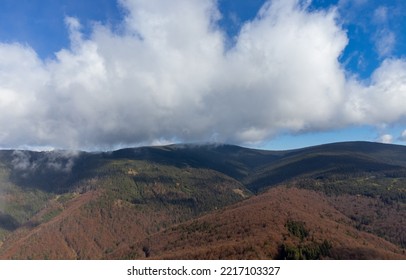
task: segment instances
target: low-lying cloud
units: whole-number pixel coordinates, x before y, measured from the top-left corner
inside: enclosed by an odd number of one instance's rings
[[[401,141],[405,141],[406,143],[406,130],[404,130],[401,134],[401,136],[399,137]]]
[[[12,160],[11,162],[13,169],[20,171],[24,173],[30,173],[38,171],[43,171],[47,169],[53,171],[66,173],[70,172],[75,163],[79,153],[74,151],[54,151],[39,153],[30,152],[30,151],[15,150],[12,154]]]
[[[77,19],[67,17],[66,23],[70,33],[71,47],[58,52],[55,59],[42,61],[28,45],[0,43],[0,143],[2,147],[47,147],[82,149],[180,141],[216,141],[246,144],[264,141],[282,132],[298,133],[334,129],[351,125],[380,125],[401,122],[406,117],[406,60],[399,58],[386,59],[368,81],[361,81],[356,76],[346,72],[338,60],[349,40],[340,23],[336,9],[309,11],[304,1],[278,0],[267,2],[254,20],[245,23],[235,40],[235,45],[230,48],[225,33],[217,24],[221,16],[215,0],[156,0],[121,0],[120,4],[127,10],[122,29],[117,32],[97,23],[88,39],[82,35],[80,23]]]
[[[380,142],[386,144],[391,144],[393,141],[393,136],[390,134],[384,134],[380,136],[378,140]]]

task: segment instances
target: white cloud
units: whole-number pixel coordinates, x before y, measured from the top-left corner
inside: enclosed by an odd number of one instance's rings
[[[13,168],[27,173],[32,172],[46,168],[56,171],[65,173],[70,172],[72,168],[79,153],[75,151],[48,151],[45,153],[34,155],[33,157],[31,152],[19,150],[15,150],[12,154],[12,164]]]
[[[400,140],[402,141],[406,141],[406,130],[405,130],[401,133]]]
[[[391,55],[395,47],[396,43],[396,37],[395,33],[385,28],[383,28],[376,33],[374,37],[376,50],[380,58],[381,57],[387,57]]]
[[[31,162],[31,159],[30,154],[24,151],[17,150],[13,152],[12,157],[13,155],[12,164],[14,169],[22,170],[26,171],[27,170],[32,170],[37,168],[36,164]]]
[[[349,81],[349,95],[345,105],[347,106],[346,110],[346,114],[348,121],[355,122],[359,124],[379,125],[399,122],[405,116],[406,112],[404,106],[406,99],[406,61],[394,59],[386,59],[382,64],[372,75],[370,83],[366,85],[356,81]]]
[[[383,24],[387,23],[388,17],[388,8],[385,6],[380,6],[374,10],[373,19],[377,24]]]
[[[381,135],[378,140],[379,142],[387,144],[391,144],[393,141],[393,136],[389,134],[383,134],[385,135]]]
[[[66,23],[70,32],[71,47],[57,52],[55,60],[41,61],[29,46],[0,43],[0,142],[3,147],[40,146],[90,149],[139,144],[164,143],[168,141],[203,141],[212,140],[239,143],[253,143],[267,139],[279,133],[288,131],[296,133],[330,129],[355,124],[377,125],[397,122],[406,116],[406,83],[406,62],[399,59],[386,60],[375,72],[368,84],[346,74],[338,60],[348,41],[345,30],[337,23],[337,14],[335,10],[309,12],[295,0],[275,0],[264,5],[256,19],[243,25],[234,47],[227,48],[225,35],[216,23],[220,17],[215,1],[188,0],[160,1],[136,0],[120,0],[128,12],[120,33],[115,33],[106,26],[96,25],[88,40],[80,32],[80,24],[75,18],[67,18]]]
[[[391,55],[395,47],[396,43],[396,36],[394,32],[388,27],[389,15],[395,11],[390,11],[388,7],[384,6],[380,6],[374,10],[372,21],[376,24],[376,31],[373,37],[375,43],[375,47],[379,57],[387,57]]]
[[[358,36],[358,39],[367,34],[373,45],[374,49],[380,61],[391,56],[396,48],[397,40],[397,34],[400,34],[397,26],[393,24],[394,21],[398,21],[402,10],[400,2],[393,6],[378,5],[375,9],[369,9],[378,3],[369,3],[369,6],[367,0],[360,0],[356,1],[352,0],[340,0],[337,6],[341,16],[340,21],[351,26],[357,30],[354,36]],[[354,54],[358,53],[354,50]]]

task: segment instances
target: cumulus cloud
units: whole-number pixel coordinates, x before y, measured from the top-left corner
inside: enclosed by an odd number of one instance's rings
[[[393,136],[390,134],[384,134],[380,136],[378,140],[378,141],[382,143],[389,144],[393,143]]]
[[[375,72],[369,82],[361,81],[345,71],[338,60],[348,42],[346,33],[338,22],[339,15],[336,9],[308,11],[306,2],[293,0],[276,0],[265,3],[255,19],[243,25],[232,47],[227,46],[227,38],[217,23],[221,17],[215,0],[156,0],[121,0],[120,4],[128,11],[119,33],[97,23],[89,37],[82,36],[80,21],[67,17],[66,24],[70,34],[71,46],[58,52],[55,59],[42,61],[28,45],[0,43],[0,145],[4,147],[41,146],[81,149],[107,148],[122,145],[161,143],[176,141],[214,141],[240,143],[253,143],[266,140],[281,132],[305,132],[331,129],[357,124],[381,125],[400,121],[406,114],[406,63],[403,59],[387,59]]]

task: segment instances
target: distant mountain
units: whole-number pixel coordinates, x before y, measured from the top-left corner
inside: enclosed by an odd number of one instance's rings
[[[287,151],[270,151],[250,149],[231,145],[176,145],[122,149],[117,151],[96,153],[64,151],[40,152],[9,150],[0,151],[0,259],[44,259],[193,258],[223,259],[246,258],[255,259],[280,258],[405,259],[406,242],[406,147],[366,142],[344,142]]]

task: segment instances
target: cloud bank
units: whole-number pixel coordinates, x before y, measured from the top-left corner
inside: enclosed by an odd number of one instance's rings
[[[20,150],[15,150],[12,154],[12,160],[11,162],[13,169],[21,171],[25,173],[40,171],[47,169],[54,171],[59,172],[69,173],[74,165],[75,161],[79,155],[79,152],[75,151],[57,151],[59,150],[44,152],[46,153],[33,154],[32,152]]]
[[[94,149],[121,146],[172,142],[217,141],[244,144],[264,141],[282,132],[298,133],[334,129],[352,125],[378,125],[403,122],[406,114],[406,60],[398,58],[385,59],[368,81],[362,81],[344,70],[338,59],[349,41],[339,21],[339,16],[336,9],[309,11],[306,1],[276,0],[265,3],[254,20],[244,23],[232,47],[227,46],[227,37],[217,23],[221,17],[215,0],[155,0],[120,0],[127,13],[120,32],[113,31],[107,26],[96,23],[90,37],[83,36],[79,20],[67,17],[66,24],[70,34],[71,46],[58,52],[55,59],[43,61],[29,45],[0,43],[0,147],[49,147],[73,149]]]

